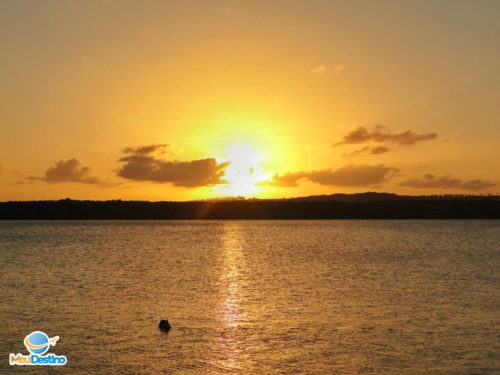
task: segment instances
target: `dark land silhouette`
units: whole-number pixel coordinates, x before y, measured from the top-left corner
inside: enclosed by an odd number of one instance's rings
[[[85,219],[235,219],[500,219],[500,196],[445,195],[441,196],[403,196],[387,193],[363,193],[359,194],[339,194],[283,199],[245,199],[241,198],[178,202],[160,201],[161,202],[112,200],[107,201],[74,200],[68,199],[53,201],[20,201],[0,202],[0,219],[46,219],[50,220]]]

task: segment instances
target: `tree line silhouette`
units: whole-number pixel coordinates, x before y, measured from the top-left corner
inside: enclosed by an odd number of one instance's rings
[[[439,196],[402,196],[386,193],[363,193],[361,194],[338,194],[285,199],[220,199],[200,201],[175,202],[169,201],[152,202],[146,201],[125,201],[119,200],[99,201],[66,199],[54,201],[20,201],[0,202],[0,219],[22,219],[26,220],[37,219],[59,220],[84,219],[201,219],[500,219],[500,195],[482,196],[449,195]]]

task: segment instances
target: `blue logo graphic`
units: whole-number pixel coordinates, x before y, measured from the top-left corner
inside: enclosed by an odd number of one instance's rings
[[[49,338],[44,332],[38,331],[34,331],[25,337],[24,343],[29,352],[33,354],[44,355],[49,349],[50,345],[54,345],[58,338],[58,336],[54,337],[53,339],[57,338],[56,340],[50,340],[49,342]]]
[[[10,353],[9,358],[9,364],[12,365],[28,366],[37,365],[47,365],[54,366],[66,365],[68,359],[63,355],[59,356],[55,354],[51,353],[46,354],[49,350],[51,346],[55,346],[60,337],[58,336],[50,337],[42,331],[33,331],[24,338],[24,343],[30,354],[28,355],[24,355],[20,353]]]

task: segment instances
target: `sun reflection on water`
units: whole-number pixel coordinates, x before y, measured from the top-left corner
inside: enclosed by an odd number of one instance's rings
[[[216,373],[237,373],[242,369],[246,367],[245,363],[249,359],[246,358],[244,341],[245,331],[244,323],[246,314],[242,306],[245,293],[246,277],[246,265],[244,253],[244,241],[239,223],[226,223],[223,230],[221,254],[221,272],[218,283],[219,295],[215,318],[219,332],[215,337],[212,347],[213,351],[210,362]]]
[[[245,261],[243,253],[243,242],[240,225],[231,223],[224,227],[223,247],[222,251],[223,271],[220,280],[220,309],[221,313],[220,318],[223,323],[228,327],[237,327],[241,322],[243,315],[240,304],[242,298],[244,277],[243,272],[245,268]]]

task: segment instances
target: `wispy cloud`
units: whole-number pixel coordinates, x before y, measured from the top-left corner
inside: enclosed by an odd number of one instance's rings
[[[169,145],[167,144],[152,144],[154,145],[139,146],[131,147],[127,147],[122,150],[123,153],[132,154],[140,154],[144,155],[149,154],[156,152],[160,152],[158,153],[163,154],[165,153],[165,148],[169,147]]]
[[[385,146],[365,146],[361,148],[352,152],[352,153],[347,154],[344,156],[355,156],[361,154],[367,154],[376,155],[389,152],[389,148]]]
[[[419,179],[411,179],[404,181],[399,184],[401,186],[410,187],[420,189],[455,189],[473,191],[484,190],[496,186],[496,184],[487,180],[476,179],[465,181],[461,179],[450,176],[450,175],[438,177],[432,174],[427,174]]]
[[[331,70],[335,73],[338,73],[344,70],[345,68],[346,67],[342,64],[340,64],[336,66]]]
[[[326,65],[320,65],[312,69],[312,73],[317,74],[325,73],[328,69]]]
[[[411,130],[407,130],[399,133],[394,133],[384,132],[382,126],[377,126],[373,132],[364,127],[360,126],[353,130],[344,136],[343,136],[341,140],[334,144],[333,146],[371,142],[381,143],[385,142],[389,143],[393,143],[401,145],[413,145],[419,142],[436,139],[439,135],[436,133],[418,134]]]
[[[330,72],[334,73],[338,73],[344,70],[345,68],[346,67],[342,64],[339,64],[335,66],[319,65],[312,69],[311,72],[315,74],[320,74]]]

